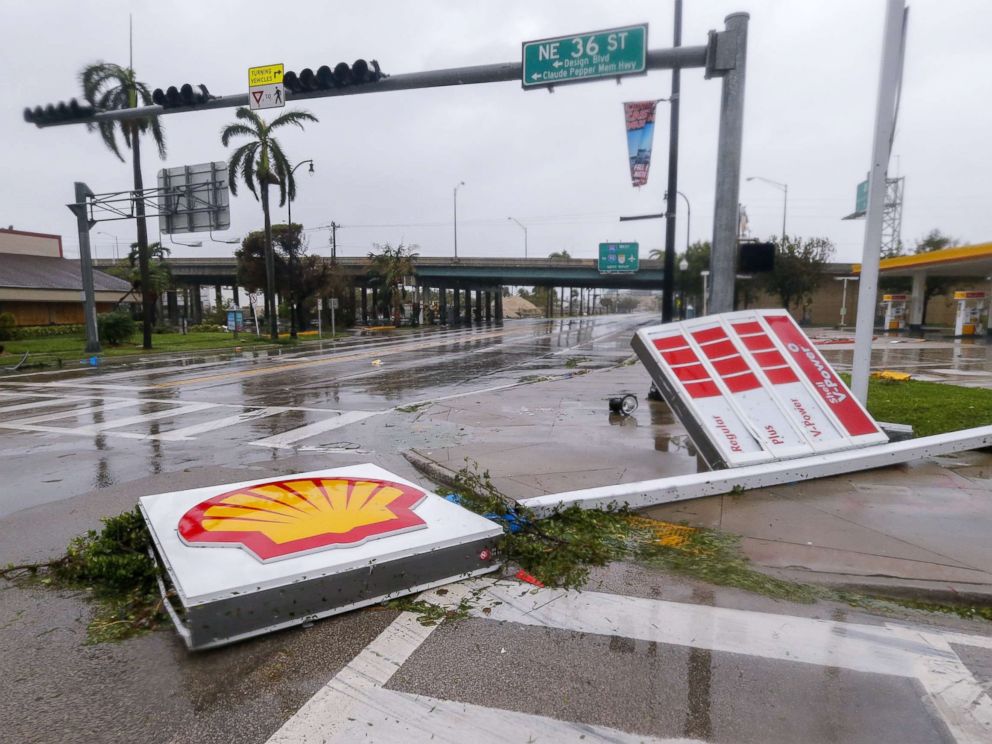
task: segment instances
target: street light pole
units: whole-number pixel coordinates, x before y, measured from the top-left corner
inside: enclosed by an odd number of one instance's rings
[[[686,223],[687,227],[686,229],[687,235],[686,250],[688,250],[690,244],[691,226],[691,208],[689,200],[684,193],[680,191],[676,191],[677,195],[682,197],[686,204],[687,212]],[[667,190],[664,197],[667,201],[668,195]],[[621,218],[622,221],[625,218]]]
[[[309,172],[312,176],[314,172],[314,162],[311,158],[300,162],[293,166],[290,172],[290,177],[291,179],[296,169],[305,164],[309,163]],[[291,214],[292,196],[288,196],[287,208],[288,212],[287,217],[287,224],[291,226],[292,224]]]
[[[710,274],[710,270],[702,270],[700,273],[703,281],[702,314],[705,317],[708,313],[708,278]]]
[[[787,203],[788,199],[788,184],[761,177],[748,177],[746,180],[750,182],[756,180],[765,182],[777,188],[783,192],[783,205],[782,228],[782,242],[784,243],[786,236]]]
[[[119,245],[118,236],[110,234],[103,231],[98,231],[97,234],[108,236],[113,238],[115,242],[115,250],[114,252],[115,260],[119,260]],[[93,258],[96,259],[95,250],[94,252]]]
[[[454,244],[454,259],[458,260],[457,243],[458,236],[457,225],[457,195],[459,187],[464,186],[465,182],[461,181],[453,188],[453,212]]]
[[[848,281],[858,281],[860,277],[848,276],[844,277],[835,277],[835,281],[843,281],[842,302],[840,312],[840,328],[843,329],[846,324],[846,319],[847,309],[846,304]]]
[[[523,229],[525,242],[524,243],[524,254],[525,260],[528,256],[528,234],[527,227],[520,222],[512,216],[506,219],[510,220],[514,222]]]

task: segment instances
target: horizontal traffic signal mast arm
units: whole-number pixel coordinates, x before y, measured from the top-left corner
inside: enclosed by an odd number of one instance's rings
[[[519,62],[503,63],[453,68],[392,75],[371,83],[297,92],[285,91],[286,102],[334,96],[500,82],[520,82],[523,65]],[[126,120],[194,111],[249,106],[249,95],[244,93],[215,97],[194,105],[165,107],[158,105],[98,112],[91,115],[62,120],[53,119],[31,122],[40,128],[44,127]],[[706,45],[647,51],[647,69],[666,69],[706,67],[713,50]]]

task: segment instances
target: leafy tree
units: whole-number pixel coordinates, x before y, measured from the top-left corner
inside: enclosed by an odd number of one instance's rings
[[[415,276],[414,260],[419,256],[411,250],[417,246],[406,247],[401,243],[394,248],[389,243],[374,246],[378,250],[368,254],[371,261],[370,273],[373,282],[378,289],[379,309],[386,310],[390,309],[394,324],[399,324],[402,313],[402,302],[405,296],[405,278]]]
[[[788,310],[795,304],[798,309],[805,309],[811,302],[813,293],[824,279],[824,269],[834,252],[834,245],[826,238],[803,238],[785,235],[783,239],[768,241],[777,243],[774,269],[763,277],[763,287],[770,294],[778,296],[784,308]]]
[[[307,325],[305,308],[310,300],[318,295],[326,296],[334,286],[335,268],[318,255],[309,254],[306,245],[301,239],[302,225],[295,223],[291,225],[270,225],[273,250],[274,289],[287,301],[290,309],[291,337],[297,337],[297,329]],[[240,248],[235,253],[238,266],[238,283],[250,292],[258,291],[267,285],[268,280],[266,263],[267,247],[268,242],[264,231],[254,231],[245,237]]]
[[[616,301],[616,307],[618,312],[623,313],[628,313],[635,309],[640,303],[638,298],[629,294],[619,295]]]
[[[272,225],[270,217],[269,186],[279,186],[280,206],[285,204],[287,197],[291,200],[295,198],[296,187],[290,164],[278,142],[272,135],[275,130],[288,125],[294,125],[303,130],[305,121],[318,122],[317,118],[308,112],[299,110],[287,111],[268,123],[248,107],[239,107],[236,112],[237,121],[226,126],[221,133],[221,142],[226,148],[234,137],[247,137],[250,141],[242,145],[231,155],[228,165],[228,178],[231,192],[236,196],[239,176],[255,197],[261,201],[264,219],[266,285],[266,311],[270,321],[270,336],[272,340],[278,339],[277,313],[275,307],[275,275]]]
[[[159,241],[148,245],[148,294],[152,299],[153,313],[152,318],[153,324],[157,324],[158,320],[156,316],[158,298],[172,286],[172,276],[168,265],[165,260],[171,252],[168,247],[162,246]],[[133,292],[141,292],[144,297],[143,289],[146,285],[142,281],[140,269],[140,248],[138,243],[133,243],[127,257],[106,270],[106,272],[131,283]]]
[[[98,62],[84,68],[80,75],[84,99],[98,111],[134,108],[153,104],[152,97],[147,85],[137,80],[134,69],[110,63]],[[133,187],[135,191],[143,190],[140,150],[141,134],[150,133],[161,158],[165,159],[166,151],[164,135],[156,116],[122,121],[104,121],[87,125],[90,130],[97,129],[107,147],[124,163],[124,159],[118,146],[116,135],[119,129],[125,145],[131,150],[132,157]],[[150,286],[148,240],[144,200],[135,199],[139,272],[142,286]],[[154,299],[143,294],[143,348],[151,349],[154,308]]]
[[[567,260],[572,258],[567,250],[562,250],[549,254],[549,259],[554,260]]]

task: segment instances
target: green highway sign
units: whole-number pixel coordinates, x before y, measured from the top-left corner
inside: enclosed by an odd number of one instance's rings
[[[868,202],[869,184],[868,180],[860,182],[857,186],[856,195],[856,203],[855,212],[863,214],[867,211]]]
[[[647,36],[648,24],[639,25],[525,42],[522,45],[522,88],[527,89],[646,73]]]
[[[639,265],[638,251],[639,243],[599,243],[598,271],[603,274],[624,273],[632,273],[638,271]]]

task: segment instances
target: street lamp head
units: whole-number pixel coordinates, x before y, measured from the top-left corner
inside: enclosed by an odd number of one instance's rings
[[[687,271],[689,267],[688,261],[684,258],[679,262],[679,267],[680,271]]]
[[[309,172],[310,174],[314,174],[315,170],[314,164],[312,160],[311,160],[309,164]]]

